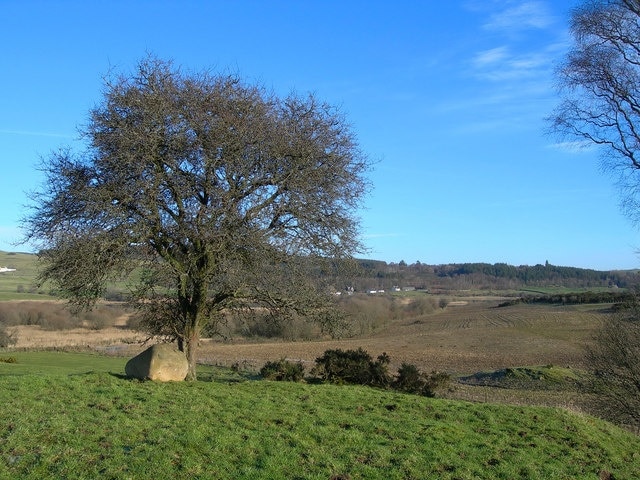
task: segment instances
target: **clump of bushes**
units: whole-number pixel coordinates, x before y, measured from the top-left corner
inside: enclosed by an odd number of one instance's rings
[[[434,397],[436,391],[447,387],[451,379],[450,375],[444,372],[439,372],[433,371],[429,374],[422,372],[413,364],[402,363],[397,375],[392,386],[395,390],[422,395],[429,397]]]
[[[281,360],[266,363],[260,371],[260,375],[264,378],[269,380],[284,381],[291,381],[296,382],[301,381],[304,377],[304,365],[299,362],[294,363],[285,359],[279,359]]]
[[[305,318],[294,315],[287,319],[275,318],[268,313],[261,313],[257,311],[249,312],[235,312],[228,315],[217,334],[228,335],[238,335],[246,338],[259,339],[272,339],[276,338],[290,341],[299,340],[308,340],[320,337],[320,332],[317,326],[310,322]]]
[[[13,364],[17,363],[17,359],[14,357],[0,357],[0,363],[6,363]]]
[[[390,362],[389,356],[385,352],[374,360],[365,350],[359,348],[355,350],[345,350],[337,349],[325,351],[321,357],[317,358],[313,373],[322,380],[333,383],[366,385],[386,388],[391,382],[391,378],[388,372],[388,366]]]
[[[322,356],[316,359],[315,365],[311,371],[311,377],[315,380],[343,385],[348,384],[363,385],[386,389],[392,389],[408,393],[417,394],[429,397],[435,396],[436,391],[447,387],[451,379],[449,374],[442,372],[434,372],[429,373],[421,372],[415,365],[403,363],[395,376],[389,373],[390,358],[385,352],[374,360],[372,356],[361,347],[356,350],[349,350],[335,349],[326,350]],[[304,366],[300,363],[295,363],[283,359],[273,362],[267,362],[259,373],[263,378],[272,380],[301,381],[304,376]]]
[[[51,302],[7,302],[0,305],[0,323],[8,326],[25,325],[36,325],[45,330],[65,330],[82,327],[86,327],[97,330],[108,327],[113,325],[117,318],[124,314],[125,310],[121,306],[101,305],[88,312],[82,312],[75,315],[67,309],[65,305]]]

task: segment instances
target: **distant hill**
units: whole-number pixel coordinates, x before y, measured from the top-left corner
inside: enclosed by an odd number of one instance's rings
[[[16,271],[9,271],[0,273],[0,300],[20,298],[21,299],[40,298],[46,292],[36,289],[34,285],[37,275],[37,257],[35,254],[0,251],[0,268],[4,267]]]
[[[518,290],[545,287],[558,287],[586,289],[607,288],[631,288],[640,283],[640,270],[625,270],[603,271],[547,264],[514,266],[503,263],[469,263],[434,265],[420,263],[408,264],[404,262],[394,263],[371,259],[356,259],[354,268],[341,268],[332,273],[325,271],[316,271],[310,275],[326,278],[332,276],[331,281],[337,289],[351,288],[359,292],[374,290],[391,291],[395,289],[422,289],[434,292],[460,290]],[[0,251],[0,265],[17,271],[0,273],[0,293],[16,292],[19,287],[25,292],[35,293],[31,287],[37,275],[37,256],[33,254]]]

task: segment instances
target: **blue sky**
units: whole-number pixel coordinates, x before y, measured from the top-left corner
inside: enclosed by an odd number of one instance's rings
[[[30,247],[11,245],[20,238],[19,224],[29,193],[43,181],[36,168],[41,157],[64,145],[80,148],[77,130],[86,120],[88,110],[101,100],[102,78],[110,69],[127,73],[148,52],[190,70],[211,69],[234,73],[281,93],[310,91],[341,108],[357,133],[361,146],[376,163],[370,178],[374,186],[361,213],[363,239],[370,251],[364,256],[391,262],[425,263],[504,262],[515,265],[543,263],[601,269],[640,268],[638,230],[622,215],[614,179],[601,170],[597,149],[576,150],[545,134],[545,118],[557,102],[552,71],[569,47],[568,14],[575,1],[550,0],[348,1],[244,1],[59,1],[1,0],[0,65],[0,250],[25,251]]]

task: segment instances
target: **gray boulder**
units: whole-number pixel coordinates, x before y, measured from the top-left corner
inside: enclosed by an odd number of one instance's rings
[[[127,376],[143,380],[147,379],[155,381],[184,381],[188,372],[188,362],[184,353],[179,351],[174,345],[168,344],[157,344],[150,347],[128,361],[125,366],[125,372]]]

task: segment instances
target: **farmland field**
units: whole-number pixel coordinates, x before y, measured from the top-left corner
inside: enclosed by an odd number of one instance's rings
[[[519,305],[497,308],[498,302],[481,301],[449,306],[432,314],[391,323],[380,330],[370,335],[345,339],[307,342],[258,342],[240,341],[223,343],[211,341],[203,342],[202,352],[203,360],[214,363],[245,362],[259,366],[266,360],[283,357],[310,363],[327,348],[356,348],[360,346],[376,355],[386,351],[395,362],[411,362],[424,369],[446,371],[457,374],[471,373],[479,370],[494,369],[520,365],[538,365],[553,364],[579,367],[583,365],[583,349],[602,317],[603,305],[591,306]]]
[[[517,305],[497,308],[498,301],[459,301],[430,314],[390,322],[371,334],[340,339],[326,339],[309,341],[253,340],[234,336],[225,341],[217,339],[203,339],[200,351],[200,362],[227,365],[239,363],[258,368],[267,360],[286,358],[311,363],[328,348],[365,348],[374,356],[386,351],[396,363],[411,362],[424,369],[434,369],[459,374],[523,365],[542,365],[551,364],[578,367],[583,366],[583,350],[595,328],[603,317],[606,306],[600,305],[575,306],[567,305]],[[56,347],[86,347],[92,349],[102,349],[109,345],[121,345],[121,351],[132,352],[143,347],[138,343],[144,336],[125,328],[122,324],[99,330],[77,328],[64,331],[47,331],[33,325],[11,326],[17,337],[16,349]]]

